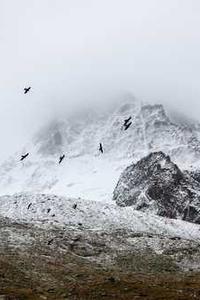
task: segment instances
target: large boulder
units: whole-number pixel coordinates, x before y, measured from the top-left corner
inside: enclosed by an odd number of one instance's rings
[[[114,199],[119,206],[133,206],[138,210],[151,212],[164,217],[173,218],[178,218],[196,223],[200,223],[200,183],[188,172],[182,172],[176,164],[171,161],[170,157],[161,152],[154,152],[143,158],[135,164],[133,164],[126,168],[120,177],[113,194],[113,201]]]

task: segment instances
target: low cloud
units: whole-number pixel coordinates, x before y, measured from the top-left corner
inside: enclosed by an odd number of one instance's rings
[[[1,154],[2,158],[11,153],[32,136],[33,132],[50,119],[81,104],[112,98],[124,92],[131,92],[139,98],[146,101],[160,102],[187,115],[199,119],[200,104],[200,56],[200,4],[198,0],[142,0],[138,1],[134,0],[72,0],[28,0],[1,0],[0,5],[0,102],[1,106],[0,115]],[[23,87],[32,85],[31,93],[23,95]]]

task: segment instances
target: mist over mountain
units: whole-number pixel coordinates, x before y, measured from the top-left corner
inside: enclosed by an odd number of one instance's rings
[[[6,162],[1,165],[0,180],[1,194],[19,192],[23,191],[53,193],[89,199],[106,200],[111,199],[113,190],[123,169],[131,163],[136,162],[149,153],[156,151],[162,151],[172,159],[181,169],[196,170],[200,165],[200,131],[198,123],[182,123],[171,120],[162,104],[143,104],[135,98],[129,95],[103,106],[99,105],[87,107],[73,112],[56,120],[49,122],[39,130],[21,150],[10,157]],[[124,120],[131,116],[132,123],[128,129],[124,130]],[[30,156],[22,162],[18,160],[25,152],[30,152]],[[66,155],[62,163],[58,164],[59,158],[62,154]],[[99,142],[103,145],[104,153],[99,153]]]
[[[0,0],[0,230],[0,299],[50,299],[54,300],[97,299],[198,299],[200,295],[200,105],[200,0],[194,0],[83,0]]]
[[[199,15],[200,5],[198,0],[187,1],[171,0],[166,2],[158,0],[143,0],[139,1],[125,0],[95,1],[85,0],[85,6],[81,0],[71,1],[61,0],[57,2],[49,0],[12,1],[1,0],[0,7],[0,37],[1,41],[0,58],[1,65],[0,76],[1,103],[0,118],[0,133],[2,144],[0,151],[0,161],[13,152],[17,150],[38,130],[50,119],[70,110],[72,106],[83,106],[89,103],[102,102],[104,98],[109,99],[121,92],[128,91],[135,94],[139,99],[166,105],[191,117],[199,118],[199,101],[200,95],[199,82],[200,78],[199,57],[200,44],[199,33],[200,20]],[[23,87],[31,85],[33,89],[29,95],[23,95]]]

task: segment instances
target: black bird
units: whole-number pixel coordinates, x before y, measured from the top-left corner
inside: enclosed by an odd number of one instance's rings
[[[103,147],[101,142],[99,145],[99,150],[102,154],[103,152]]]
[[[28,153],[24,154],[26,155],[21,155],[21,157],[20,161],[22,161],[30,154]]]
[[[132,122],[129,123],[125,125],[127,126],[124,126],[124,130],[127,130],[130,126],[132,123]]]
[[[76,209],[77,208],[77,204],[76,202],[73,206],[73,209]]]
[[[32,203],[30,203],[27,208],[28,209],[31,207]]]
[[[126,126],[128,123],[132,118],[131,115],[129,118],[124,120],[124,125],[122,126]]]
[[[51,210],[49,207],[47,210],[47,212],[48,214]]]
[[[24,88],[24,94],[25,94],[30,91],[31,87],[27,87],[29,88]]]
[[[52,238],[51,240],[49,240],[47,244],[50,245],[52,244],[53,240]]]
[[[59,161],[59,165],[65,157],[64,153],[61,157],[60,155]]]

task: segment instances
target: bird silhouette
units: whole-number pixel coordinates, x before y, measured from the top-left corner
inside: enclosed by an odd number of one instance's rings
[[[77,204],[76,202],[73,206],[73,209],[76,209],[77,208]]]
[[[129,123],[124,126],[124,130],[127,130],[130,126],[132,123],[131,121],[130,123]]]
[[[103,149],[102,143],[100,143],[99,146],[99,150],[102,154],[104,152]]]
[[[26,155],[21,155],[21,157],[20,161],[22,161],[30,154],[28,153],[24,154]]]
[[[59,165],[65,157],[64,153],[61,157],[60,155],[59,161]]]
[[[126,126],[128,123],[132,118],[131,115],[129,118],[124,120],[124,125],[122,126]]]
[[[27,87],[29,88],[24,88],[24,94],[28,93],[30,91],[31,87]]]
[[[52,239],[50,240],[49,240],[47,244],[50,245],[52,244],[54,240]]]
[[[30,203],[27,208],[28,209],[31,207],[32,203]]]

